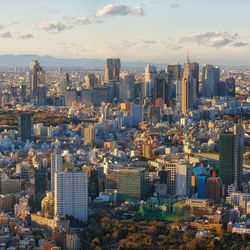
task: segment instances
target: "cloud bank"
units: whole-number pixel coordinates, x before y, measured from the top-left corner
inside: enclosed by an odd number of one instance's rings
[[[220,32],[205,32],[201,33],[188,36],[185,36],[179,39],[180,43],[195,43],[195,44],[204,46],[209,47],[217,48],[228,47],[228,46],[233,47],[243,47],[248,45],[248,43],[242,42],[240,37],[238,33]]]

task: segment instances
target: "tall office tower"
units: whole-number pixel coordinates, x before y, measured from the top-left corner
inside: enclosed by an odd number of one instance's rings
[[[168,82],[167,73],[164,71],[166,70],[161,70],[160,72],[156,74],[154,86],[154,93],[153,97],[154,103],[157,99],[161,99],[165,105],[166,104],[169,105],[170,103],[170,97],[169,92],[170,92],[168,88]]]
[[[27,87],[26,84],[23,83],[21,86],[20,94],[21,96],[21,100],[24,101],[26,100],[27,91]]]
[[[244,128],[240,125],[234,125],[234,132],[225,132],[220,135],[220,144],[219,142],[220,150],[220,177],[223,185],[227,186],[233,185],[235,191],[240,190],[242,185],[242,177],[243,159],[244,137]]]
[[[132,103],[131,106],[131,124],[132,122],[131,126],[134,127],[138,127],[141,122],[143,121],[144,113],[144,106],[139,104],[136,104]]]
[[[232,76],[231,78],[227,78],[226,81],[226,96],[233,97],[235,97],[235,88],[236,82],[234,78]]]
[[[72,216],[84,222],[87,222],[88,214],[88,178],[87,173],[83,172],[55,172],[55,211],[54,213],[55,217],[59,217],[67,215]]]
[[[212,98],[217,95],[217,90],[219,85],[220,77],[220,69],[211,65],[204,65],[202,69],[202,95],[203,97]]]
[[[181,76],[182,74],[181,69],[181,65],[179,64],[170,64],[172,65],[168,65],[167,69],[168,77],[169,81],[176,81],[181,80],[182,76]]]
[[[36,101],[38,96],[38,87],[41,83],[41,85],[45,84],[45,73],[37,60],[30,62],[30,96],[31,100]]]
[[[154,125],[160,122],[161,118],[161,115],[160,108],[156,107],[150,106],[148,110],[148,120],[149,124]]]
[[[188,110],[193,108],[196,98],[195,80],[193,78],[191,68],[191,64],[189,60],[189,58],[187,58],[187,62],[184,67],[184,71],[182,81],[182,104],[181,102],[182,108],[182,112],[184,113]]]
[[[180,64],[171,64],[173,65],[168,65],[167,69],[168,83],[168,88],[170,101],[172,104],[172,100],[175,98],[176,100],[177,90],[177,85],[180,80],[181,82],[182,74],[182,68]]]
[[[172,162],[166,162],[164,168],[164,170],[168,172],[169,178],[169,188],[168,193],[171,195],[175,195],[176,191],[176,170],[178,163]]]
[[[147,170],[144,168],[123,168],[118,170],[118,199],[122,201],[123,200],[134,200],[139,201],[148,197],[149,191],[149,176]]]
[[[176,107],[179,109],[181,109],[182,105],[182,81],[180,80],[178,81],[176,81]]]
[[[95,74],[87,74],[85,77],[85,84],[87,89],[92,88],[97,86],[98,80]]]
[[[88,186],[88,193],[91,198],[94,199],[99,196],[99,173],[98,169],[90,169],[88,173],[89,177]]]
[[[191,194],[191,183],[192,169],[192,165],[186,164],[177,164],[176,166],[175,185],[176,195],[181,196],[190,196]]]
[[[38,88],[38,94],[37,103],[39,106],[43,106],[46,105],[47,91],[47,89],[45,85],[39,85]]]
[[[113,58],[109,58],[106,60],[105,69],[105,76],[104,78],[105,82],[119,82],[119,78],[120,74],[121,64],[120,59],[116,58],[112,59]]]
[[[54,192],[55,186],[55,173],[58,172],[62,172],[62,161],[63,163],[62,157],[62,153],[60,148],[58,147],[56,147],[54,151],[51,155],[51,191]]]
[[[199,90],[199,63],[193,62],[191,64],[191,68],[192,76],[196,83],[195,82],[196,88],[195,88],[196,90],[196,95],[198,96],[200,91]]]
[[[122,72],[120,75],[119,93],[119,99],[124,101],[125,100],[133,100],[134,98],[134,92],[135,76],[136,75],[132,74],[126,72]]]
[[[145,69],[145,79],[143,91],[143,95],[144,97],[153,98],[154,93],[153,93],[157,71],[156,67],[152,65],[147,65]]]
[[[23,112],[19,114],[18,119],[18,133],[21,138],[21,141],[26,142],[27,140],[31,141],[33,133],[33,118],[31,113]]]
[[[94,124],[89,124],[88,126],[84,128],[84,145],[91,145],[91,146],[95,145],[96,141],[96,129]]]
[[[65,75],[65,80],[69,85],[70,81],[70,77],[68,72],[66,72]]]

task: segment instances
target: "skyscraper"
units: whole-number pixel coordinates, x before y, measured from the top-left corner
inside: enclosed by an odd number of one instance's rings
[[[189,60],[189,58],[187,58],[187,63],[185,64],[183,76],[182,81],[182,104],[181,102],[182,108],[182,112],[184,113],[188,110],[193,108],[195,102],[196,96],[195,81],[193,78],[191,68],[191,64]]]
[[[242,181],[243,154],[243,150],[244,144],[243,142],[244,138],[244,128],[240,125],[234,125],[234,132],[225,132],[220,135],[220,177],[222,182],[227,188],[230,184],[234,186],[234,190],[236,191],[241,189]]]
[[[30,96],[31,100],[36,102],[38,97],[38,87],[41,83],[42,86],[45,82],[45,73],[37,60],[30,62]]]
[[[220,69],[211,65],[204,65],[202,69],[202,95],[203,97],[212,98],[217,95],[217,90],[219,85],[220,77]]]
[[[95,125],[93,124],[89,124],[88,126],[84,128],[84,145],[89,145],[93,146],[95,144],[96,140],[96,132]]]
[[[54,151],[51,155],[51,191],[54,192],[55,184],[55,173],[57,172],[61,172],[62,170],[62,153],[60,148],[56,147]]]
[[[116,58],[109,58],[106,60],[105,69],[105,76],[104,78],[105,82],[119,82],[119,78],[120,74],[121,64],[120,59]]]
[[[168,75],[168,79],[171,81],[176,81],[181,80],[181,76],[182,74],[181,69],[181,65],[179,64],[170,64],[172,65],[168,65],[167,70]]]
[[[196,94],[198,97],[199,93],[199,63],[193,62],[191,64],[191,68],[192,76],[195,81]]]
[[[55,217],[59,217],[67,215],[72,216],[86,223],[88,216],[88,178],[87,173],[83,172],[56,172],[55,175]]]
[[[176,168],[175,185],[176,195],[181,196],[187,196],[191,195],[191,183],[192,169],[192,165],[186,164],[178,164],[177,163]]]
[[[166,70],[161,70],[160,72],[156,74],[154,86],[154,93],[153,98],[154,102],[158,99],[160,98],[163,102],[165,104],[169,105],[170,103],[169,93],[168,84],[168,80],[167,75],[165,71]]]
[[[31,113],[23,112],[19,114],[18,119],[18,133],[21,138],[21,141],[26,142],[27,140],[31,141],[33,133],[33,120],[32,115]]]
[[[145,97],[152,98],[153,96],[153,91],[155,83],[156,73],[157,75],[157,70],[155,66],[151,65],[147,65],[145,69],[145,79],[143,91],[143,96]]]
[[[91,88],[96,87],[98,80],[95,74],[87,74],[85,77],[85,82],[86,88]]]
[[[119,94],[119,99],[122,100],[129,100],[127,99],[133,100],[134,98],[134,90],[135,76],[136,75],[132,74],[126,72],[124,72],[120,74]]]
[[[144,168],[123,168],[119,170],[118,175],[118,194],[119,200],[136,200],[138,201],[142,199],[147,198],[149,189],[149,179],[147,170]]]
[[[47,105],[46,104],[47,99],[46,101],[46,99],[47,89],[45,85],[39,85],[38,87],[38,91],[37,104],[41,106]]]

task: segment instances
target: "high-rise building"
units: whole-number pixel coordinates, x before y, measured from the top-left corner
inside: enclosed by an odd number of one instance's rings
[[[119,82],[119,78],[120,74],[121,64],[120,59],[116,58],[109,58],[106,60],[105,69],[105,76],[104,78],[105,82]]]
[[[38,87],[40,84],[43,85],[45,84],[45,73],[37,60],[30,62],[30,96],[31,100],[36,101],[37,101],[38,95]]]
[[[86,223],[88,216],[88,178],[87,173],[83,172],[56,172],[55,175],[55,217],[59,217],[67,215],[72,216]]]
[[[182,76],[180,75],[182,75],[181,66],[180,64],[170,64],[172,65],[168,65],[167,70],[168,75],[168,79],[171,81],[176,81],[181,80]]]
[[[90,169],[88,173],[89,177],[88,186],[88,190],[89,196],[93,199],[94,199],[99,196],[99,173],[98,169]]]
[[[22,84],[21,87],[20,93],[21,97],[21,100],[24,101],[26,100],[27,92],[27,88],[26,84]]]
[[[136,75],[125,72],[122,72],[120,75],[119,93],[119,99],[123,101],[126,100],[133,100],[134,98],[134,90],[135,76]]]
[[[156,74],[154,86],[154,91],[153,100],[156,101],[157,99],[161,99],[165,105],[166,104],[169,105],[170,103],[170,95],[168,87],[169,86],[168,83],[167,72],[166,74],[165,70],[161,70],[160,72]]]
[[[95,144],[96,140],[96,129],[94,124],[89,124],[88,126],[84,128],[84,145],[89,145],[93,146]]]
[[[57,172],[61,172],[62,170],[62,164],[63,162],[62,157],[62,153],[60,148],[58,147],[56,147],[54,151],[51,155],[51,191],[54,192],[55,186],[55,173]]]
[[[193,62],[189,65],[191,65],[191,70],[192,76],[195,81],[195,85],[196,93],[197,97],[199,94],[199,63],[195,62]]]
[[[142,145],[142,156],[146,158],[146,159],[150,159],[153,153],[152,148],[152,143],[148,142],[144,142]]]
[[[87,89],[91,88],[96,87],[96,86],[98,82],[98,80],[95,74],[87,74],[85,77],[85,82],[86,88],[89,88]]]
[[[147,170],[144,168],[121,168],[123,169],[119,169],[118,176],[118,196],[119,200],[136,200],[138,201],[144,199],[148,197],[149,189],[149,178]]]
[[[240,190],[242,185],[242,177],[243,159],[244,137],[244,128],[240,125],[234,125],[234,132],[225,132],[220,135],[220,177],[223,185],[227,187],[233,184],[235,192],[236,191]]]
[[[204,65],[202,69],[202,95],[203,97],[212,98],[217,95],[217,90],[219,85],[220,77],[220,68],[212,66],[213,65]]]
[[[151,65],[147,65],[145,69],[145,79],[143,91],[143,95],[144,97],[153,98],[154,92],[153,93],[155,83],[156,73],[157,75],[157,70],[155,66]]]
[[[191,194],[191,183],[192,169],[192,165],[186,164],[177,164],[176,166],[175,185],[176,195],[181,196],[190,196]]]
[[[21,139],[21,141],[26,142],[27,140],[31,141],[32,140],[33,130],[33,118],[31,113],[23,112],[19,114],[18,119],[18,133]]]
[[[207,198],[212,201],[216,203],[219,203],[221,199],[222,195],[222,187],[220,178],[216,177],[217,176],[213,176],[209,178],[208,177],[206,184],[206,198]]]
[[[184,113],[188,110],[193,108],[196,98],[195,80],[193,78],[191,68],[191,64],[189,60],[189,58],[187,58],[187,62],[184,67],[184,71],[182,81],[182,104],[181,102],[182,108],[182,112]]]
[[[148,120],[149,124],[152,124],[150,125],[154,124],[154,125],[160,122],[161,118],[161,114],[160,109],[159,107],[150,106],[148,110]]]
[[[46,100],[47,102],[46,97],[47,99],[46,93],[47,95],[47,89],[45,85],[39,85],[38,88],[38,93],[37,104],[41,106],[47,105],[46,104]]]

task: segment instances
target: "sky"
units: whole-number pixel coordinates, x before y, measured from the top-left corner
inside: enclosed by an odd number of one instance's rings
[[[183,62],[188,52],[192,60],[225,65],[233,64],[250,65],[250,20],[249,16],[250,0],[112,0],[26,0],[0,0],[0,54],[26,54],[49,55],[61,58],[96,58],[119,57],[127,61],[140,61],[162,63]]]

